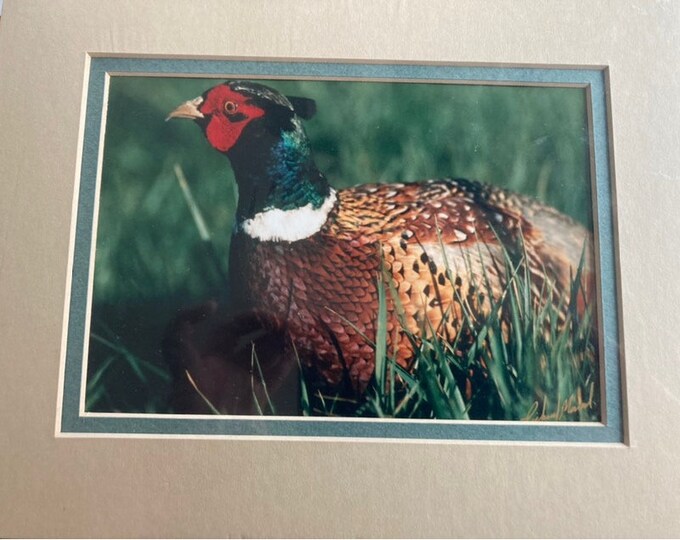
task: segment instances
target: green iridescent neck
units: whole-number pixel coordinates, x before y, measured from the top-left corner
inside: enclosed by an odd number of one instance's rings
[[[299,121],[295,118],[292,123],[292,129],[281,129],[276,136],[272,133],[252,141],[251,143],[238,148],[230,154],[231,161],[239,188],[239,202],[237,213],[241,220],[250,218],[259,212],[270,209],[293,210],[311,205],[313,209],[320,208],[330,193],[330,188],[324,176],[319,172],[312,158],[309,141]]]
[[[266,202],[268,207],[288,210],[310,205],[314,208],[319,208],[328,195],[328,185],[317,169],[312,159],[309,141],[301,130],[282,132],[281,139],[271,148],[271,158],[267,173],[273,180],[273,186]]]

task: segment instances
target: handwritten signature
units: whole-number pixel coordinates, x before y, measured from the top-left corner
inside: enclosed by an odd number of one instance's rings
[[[546,420],[559,421],[567,415],[573,414],[583,410],[589,410],[593,409],[594,388],[594,383],[590,383],[588,393],[588,400],[584,400],[581,389],[577,389],[576,394],[571,396],[561,403],[558,399],[554,412],[547,413],[550,408],[550,404],[548,398],[544,399],[541,407],[538,401],[534,401],[526,415],[522,420],[527,421],[531,421],[536,420],[541,421]]]

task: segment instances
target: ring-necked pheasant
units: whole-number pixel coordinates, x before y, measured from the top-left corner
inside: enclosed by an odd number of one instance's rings
[[[239,199],[230,257],[230,281],[240,309],[263,315],[271,326],[288,332],[304,364],[325,384],[335,388],[348,379],[355,392],[362,393],[373,374],[375,351],[369,342],[375,339],[378,308],[378,275],[387,275],[399,299],[388,298],[387,349],[408,370],[414,347],[402,326],[415,336],[428,328],[444,336],[455,336],[462,323],[464,309],[469,313],[489,311],[490,301],[501,297],[507,278],[508,259],[525,262],[536,299],[543,287],[551,287],[555,303],[567,296],[584,252],[588,270],[592,239],[586,229],[561,213],[530,198],[468,180],[442,179],[410,184],[368,184],[335,191],[315,165],[302,121],[315,114],[315,104],[311,99],[287,97],[270,88],[254,82],[232,81],[213,87],[200,96],[177,107],[168,118],[190,118],[200,126],[210,144],[229,158],[238,185]],[[592,292],[591,272],[583,274],[584,288]],[[399,303],[401,322],[395,313],[395,302]]]

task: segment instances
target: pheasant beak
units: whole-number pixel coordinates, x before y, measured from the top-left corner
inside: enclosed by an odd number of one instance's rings
[[[204,118],[204,115],[200,112],[198,108],[204,100],[200,96],[192,100],[186,101],[170,113],[166,119],[166,121],[175,118],[200,119]]]

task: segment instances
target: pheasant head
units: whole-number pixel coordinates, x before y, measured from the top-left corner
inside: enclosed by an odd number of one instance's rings
[[[201,127],[209,144],[230,159],[239,190],[239,203],[237,211],[239,227],[249,230],[260,239],[282,239],[295,240],[305,237],[306,230],[313,231],[315,223],[305,228],[306,218],[316,222],[327,214],[334,200],[332,190],[313,162],[309,140],[300,120],[312,118],[316,110],[315,101],[305,98],[287,97],[272,89],[257,83],[240,81],[231,81],[211,88],[202,95],[182,104],[167,117],[192,119]],[[282,213],[297,210],[302,212],[297,218],[299,231],[284,231],[277,225]]]

